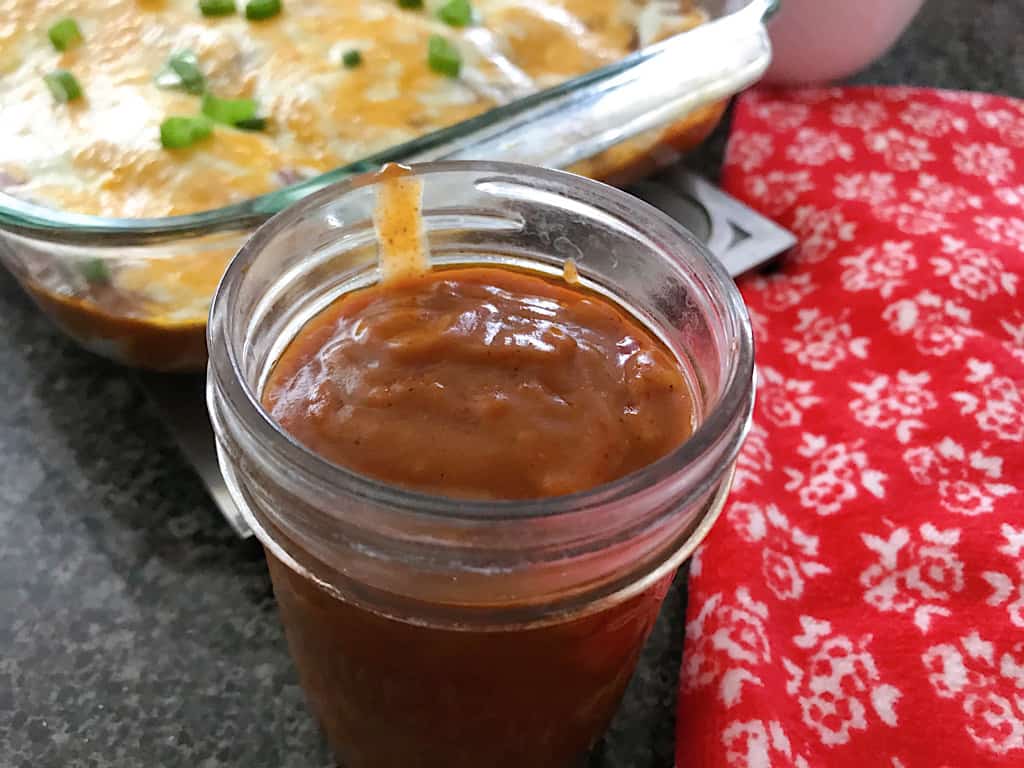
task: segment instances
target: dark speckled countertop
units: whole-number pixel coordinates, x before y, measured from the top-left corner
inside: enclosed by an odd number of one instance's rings
[[[59,335],[33,307],[6,273],[0,273],[0,572],[0,768],[161,766],[176,767],[319,768],[332,762],[306,710],[289,661],[259,546],[236,540],[177,451],[131,373],[81,352]],[[867,83],[899,83],[994,91],[1024,97],[1024,3],[1020,0],[929,0],[913,27],[885,58],[855,80]],[[666,768],[672,765],[673,723],[685,599],[683,578],[677,580],[615,725],[592,763],[599,766]],[[714,176],[725,133],[723,128],[691,164]]]

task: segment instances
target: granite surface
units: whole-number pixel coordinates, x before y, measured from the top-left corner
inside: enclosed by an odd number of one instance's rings
[[[6,273],[0,273],[0,580],[0,768],[143,766],[316,768],[332,762],[304,705],[287,655],[259,546],[235,539],[176,450],[131,373],[81,352],[59,335],[33,307]],[[929,0],[914,26],[884,59],[855,79],[859,82],[901,83],[988,90],[1024,97],[1024,49],[1018,43],[1024,31],[1024,5],[1018,0]],[[621,712],[592,765],[667,768],[672,765],[673,723],[685,600],[683,579],[677,579]],[[724,128],[690,164],[714,176],[725,133]]]

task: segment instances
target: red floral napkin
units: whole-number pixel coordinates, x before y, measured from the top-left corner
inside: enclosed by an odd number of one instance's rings
[[[740,281],[755,326],[759,380],[754,426],[739,460],[730,504],[692,564],[678,728],[677,767],[879,766],[901,768],[1024,765],[1024,102],[982,94],[870,88],[750,93],[738,101],[723,181],[725,189],[799,234],[800,244],[776,273]]]

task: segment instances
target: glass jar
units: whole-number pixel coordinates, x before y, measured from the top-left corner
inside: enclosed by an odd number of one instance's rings
[[[413,166],[423,183],[425,226],[434,265],[491,264],[558,276],[571,257],[584,285],[627,308],[677,355],[691,381],[698,412],[695,434],[664,459],[614,482],[572,495],[519,502],[456,500],[399,489],[328,462],[298,444],[277,426],[260,404],[261,391],[278,355],[306,322],[340,295],[378,280],[373,213],[378,181],[371,174],[325,189],[274,217],[250,239],[230,265],[214,299],[209,325],[208,399],[222,469],[231,494],[264,547],[290,648],[313,710],[345,767],[564,768],[581,759],[613,716],[674,571],[706,534],[723,504],[753,405],[752,333],[742,299],[729,277],[702,246],[668,216],[619,190],[566,173],[502,163],[454,162]]]

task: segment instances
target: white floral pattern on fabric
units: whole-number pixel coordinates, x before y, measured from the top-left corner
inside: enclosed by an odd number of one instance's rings
[[[711,595],[703,604],[701,611],[686,626],[686,651],[682,678],[688,691],[714,685],[717,689],[719,698],[727,708],[741,702],[744,685],[762,686],[763,681],[756,672],[773,659],[766,631],[766,622],[769,617],[767,605],[753,599],[746,588],[740,587],[728,602],[722,594]]]
[[[810,275],[799,275],[791,277],[779,274],[764,276],[755,276],[750,279],[758,288],[764,292],[764,307],[768,310],[778,312],[799,305],[806,296],[814,291],[817,287],[810,281]]]
[[[810,113],[810,109],[803,105],[780,105],[770,101],[752,104],[751,112],[754,117],[776,129],[786,130],[795,128],[805,122]]]
[[[730,723],[722,732],[722,742],[726,750],[725,758],[728,768],[773,768],[777,767],[810,768],[806,758],[793,752],[791,743],[780,722],[774,720],[767,723],[761,720],[741,721],[736,720]]]
[[[974,218],[978,235],[991,242],[1018,248],[1024,252],[1024,218],[993,216],[979,216]]]
[[[983,205],[981,197],[970,193],[962,187],[941,180],[932,174],[922,173],[917,176],[917,184],[907,192],[908,199],[914,204],[927,210],[939,213],[955,213],[969,208],[980,209]]]
[[[1005,187],[997,189],[994,194],[998,200],[1008,206],[1019,207],[1024,210],[1024,184],[1016,187]]]
[[[1001,344],[1009,355],[1017,359],[1020,363],[1024,364],[1024,311],[1017,311],[1010,316],[999,320],[1000,326],[1008,338]]]
[[[974,416],[978,427],[985,432],[992,433],[1000,439],[1017,442],[1024,440],[1024,393],[1019,385],[1009,377],[996,375],[994,364],[971,358],[966,362],[969,372],[964,382],[978,385],[978,389],[953,392],[952,399],[961,405],[961,413]]]
[[[746,171],[741,147],[728,154],[721,178],[724,189],[796,233],[799,244],[769,272],[737,281],[755,323],[758,388],[751,439],[740,453],[731,498],[690,575],[688,620],[704,615],[709,637],[722,607],[744,609],[738,591],[765,609],[747,635],[771,651],[736,661],[706,642],[696,661],[683,657],[695,669],[719,665],[700,687],[686,683],[680,697],[676,764],[719,768],[944,768],[1024,764],[1024,471],[1024,146],[1015,144],[1024,102],[994,95],[867,87],[803,91],[759,89],[736,100],[733,130],[771,136],[772,153]],[[784,129],[754,114],[762,114],[799,123]],[[849,160],[833,150],[842,144],[853,148]]]
[[[848,161],[852,160],[854,156],[854,150],[852,146],[844,141],[834,132],[825,132],[810,128],[802,128],[797,133],[796,141],[789,146],[786,150],[787,157],[799,165],[820,166],[837,159]]]
[[[933,691],[942,699],[953,699],[960,705],[967,718],[965,728],[975,744],[996,755],[1018,755],[1024,760],[1024,697],[1019,693],[1024,687],[1024,656],[1020,645],[999,652],[993,642],[984,639],[976,630],[961,637],[957,643],[945,643],[929,647],[921,658]],[[1003,695],[1002,691],[1018,691],[1013,695]]]
[[[962,104],[970,107],[974,109],[979,109],[988,106],[992,100],[992,96],[988,94],[970,91],[944,90],[937,90],[930,93],[941,101],[956,104]]]
[[[861,573],[859,579],[865,589],[864,600],[880,611],[909,614],[917,628],[923,633],[929,632],[932,616],[950,616],[950,611],[946,604],[954,594],[962,592],[964,588],[964,566],[955,549],[960,539],[960,531],[956,529],[941,530],[927,522],[918,529],[916,540],[910,529],[903,527],[892,529],[886,537],[862,533],[861,538],[865,546],[877,556],[877,561]]]
[[[1010,623],[1017,628],[1024,629],[1024,552],[1024,528],[1018,529],[1005,522],[1000,529],[1005,543],[997,549],[1008,558],[1006,571],[998,571],[992,570],[983,572],[982,576],[992,589],[992,593],[986,602],[989,606],[1005,608]]]
[[[893,223],[900,232],[907,235],[919,235],[930,234],[945,230],[950,227],[945,214],[906,202],[900,202],[887,205],[882,205],[875,209],[876,215],[880,220]]]
[[[847,290],[853,292],[875,290],[884,298],[890,298],[895,288],[905,284],[907,275],[917,268],[917,259],[912,251],[913,245],[910,241],[884,241],[879,248],[872,246],[855,255],[840,259],[840,264],[846,267],[841,276],[842,285]]]
[[[782,470],[788,479],[784,489],[797,493],[801,505],[821,516],[835,515],[846,503],[859,497],[861,488],[879,500],[885,497],[885,474],[872,468],[860,442],[849,444],[838,442],[830,445],[824,437],[804,433],[797,454],[811,460],[807,471],[787,466]]]
[[[737,458],[736,466],[733,479],[733,489],[737,491],[744,489],[749,485],[758,485],[762,484],[764,476],[772,471],[773,465],[772,456],[768,451],[766,445],[767,434],[763,428],[755,422],[752,426]]]
[[[798,310],[799,321],[793,329],[802,335],[798,338],[788,338],[783,341],[783,347],[787,354],[792,354],[800,364],[807,366],[814,370],[831,370],[850,356],[862,359],[867,357],[868,338],[854,336],[851,325],[846,320],[848,313],[843,311],[837,318],[825,315],[815,308]]]
[[[926,355],[942,356],[963,349],[966,338],[978,335],[978,331],[971,327],[971,314],[967,308],[930,291],[923,291],[910,299],[903,299],[886,307],[882,316],[889,324],[890,331],[897,335],[910,335],[915,341],[920,352]]]
[[[793,427],[802,425],[804,411],[821,401],[821,398],[813,395],[813,382],[788,378],[775,369],[767,366],[758,366],[757,371],[757,395],[756,404],[758,415],[778,427]]]
[[[756,132],[733,133],[729,145],[729,162],[749,172],[761,167],[774,151],[774,142],[771,134]]]
[[[930,261],[935,270],[934,274],[938,277],[948,277],[951,287],[978,301],[984,300],[1002,291],[1011,296],[1016,295],[1017,275],[1005,269],[1001,261],[987,252],[980,249],[967,247],[965,241],[948,236],[942,236],[942,256],[933,257]]]
[[[819,538],[806,533],[791,524],[774,503],[763,507],[750,503],[739,502],[733,505],[730,511],[729,520],[743,540],[758,545],[761,554],[762,572],[765,584],[778,600],[795,600],[803,595],[807,580],[830,572],[829,568],[817,560],[819,544]]]
[[[999,500],[1017,492],[1014,486],[1001,481],[1003,462],[1002,458],[992,455],[987,455],[978,450],[969,452],[950,437],[946,437],[937,444],[917,446],[906,451],[903,458],[913,478],[923,486],[937,486],[941,504],[950,512],[966,516],[976,516],[991,513]]]
[[[963,174],[984,177],[990,184],[997,184],[1005,181],[1016,168],[1015,163],[1008,148],[987,142],[983,143],[954,144],[955,155],[954,160],[955,167]]]
[[[977,118],[981,124],[996,130],[1005,143],[1019,147],[1024,147],[1024,116],[1006,109],[980,111]]]
[[[918,136],[909,135],[900,129],[892,128],[867,134],[865,144],[869,150],[882,155],[888,168],[894,171],[918,170],[931,161],[935,160],[935,156],[932,152],[928,140]]]
[[[837,126],[849,128],[860,128],[866,130],[874,129],[886,121],[889,115],[886,105],[879,101],[862,101],[858,102],[843,102],[835,104],[830,111],[831,120]]]
[[[820,210],[810,206],[799,206],[795,211],[794,230],[800,238],[800,242],[793,257],[801,263],[817,263],[827,258],[845,243],[852,242],[856,232],[855,224],[845,220],[838,208]]]
[[[751,196],[759,201],[765,211],[771,215],[780,214],[795,203],[801,193],[813,189],[813,185],[810,179],[810,173],[806,171],[799,171],[792,173],[788,173],[777,171],[771,171],[764,174],[749,176],[747,180],[747,191]]]
[[[896,195],[896,190],[894,186],[894,175],[890,173],[874,172],[867,173],[837,174],[835,178],[834,196],[841,200],[862,202],[872,206],[878,206],[892,200]]]
[[[845,635],[833,634],[831,623],[808,616],[800,616],[803,632],[793,638],[794,645],[809,652],[802,665],[788,658],[782,658],[788,677],[785,690],[800,703],[803,723],[827,746],[848,744],[853,731],[865,731],[870,717],[893,729],[900,724],[896,707],[902,695],[900,689],[882,682],[873,656],[867,649],[872,639],[869,634],[855,640]]]
[[[918,89],[906,86],[893,86],[878,90],[879,94],[882,99],[889,102],[900,103],[908,101],[916,97],[918,93]]]
[[[893,429],[898,443],[908,444],[916,431],[927,426],[921,418],[937,407],[937,399],[926,387],[932,379],[927,371],[915,373],[899,370],[894,377],[884,374],[875,374],[868,382],[851,382],[850,387],[860,396],[849,401],[849,409],[854,418],[866,427],[886,430]]]
[[[967,130],[968,122],[965,118],[954,115],[944,109],[918,102],[912,102],[901,111],[899,117],[900,122],[915,132],[931,137],[941,137],[951,132],[963,133]]]

